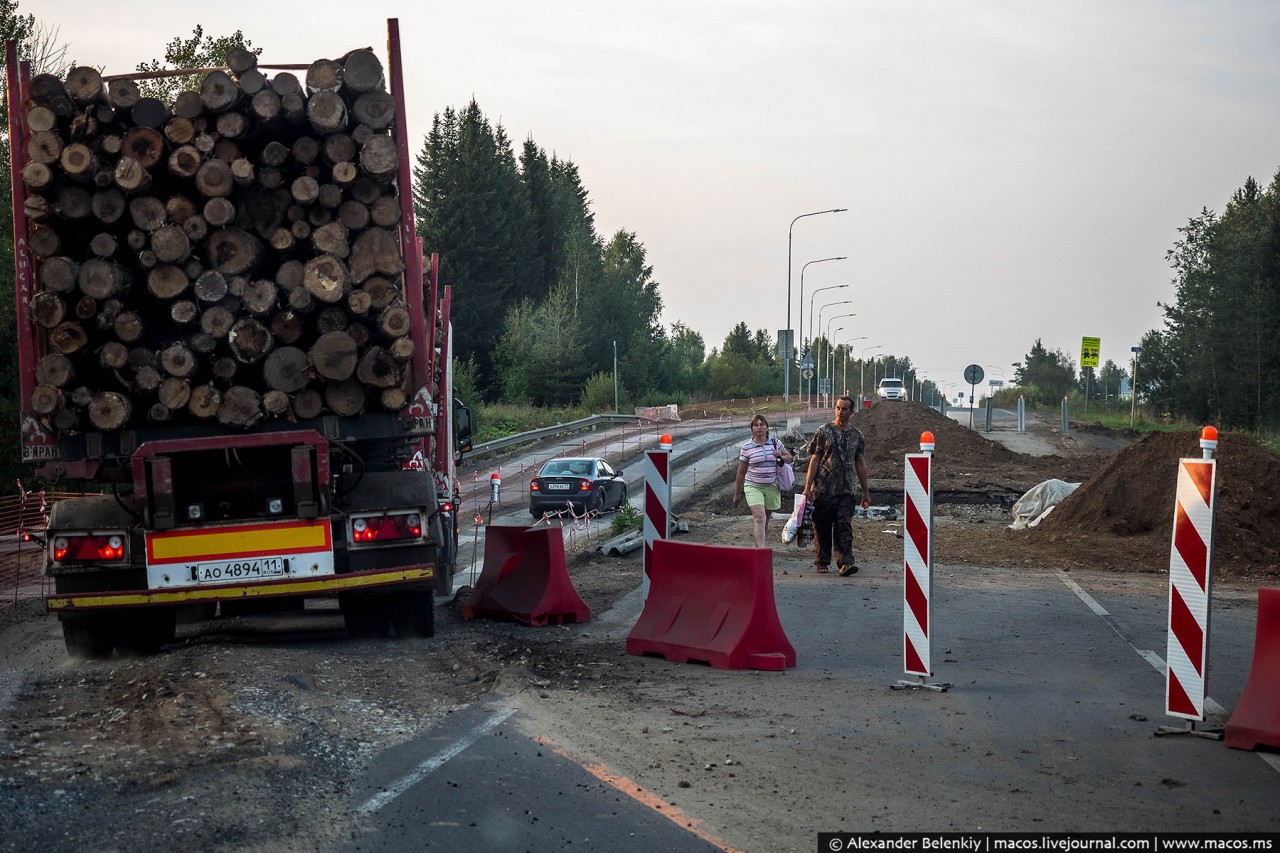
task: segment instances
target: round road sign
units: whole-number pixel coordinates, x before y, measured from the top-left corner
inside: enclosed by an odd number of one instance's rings
[[[972,364],[965,368],[964,375],[965,381],[972,385],[976,385],[982,381],[984,377],[984,372],[980,365]]]

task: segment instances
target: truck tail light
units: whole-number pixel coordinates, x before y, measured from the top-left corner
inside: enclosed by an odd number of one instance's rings
[[[79,562],[114,562],[123,561],[125,556],[125,535],[120,533],[76,534],[64,534],[53,537],[49,545],[51,559],[56,563]]]
[[[422,515],[417,511],[354,517],[351,523],[352,542],[361,544],[390,542],[419,539],[423,537]]]

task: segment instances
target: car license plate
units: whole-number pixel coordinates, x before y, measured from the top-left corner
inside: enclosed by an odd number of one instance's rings
[[[570,485],[565,483],[549,483],[546,487],[550,490],[570,490]]]
[[[288,570],[288,559],[281,557],[266,557],[262,558],[199,563],[192,566],[193,579],[198,583],[216,583],[284,576]]]

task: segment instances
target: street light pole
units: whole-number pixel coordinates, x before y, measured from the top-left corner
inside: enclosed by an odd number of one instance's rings
[[[1132,357],[1131,405],[1130,428],[1133,429],[1136,411],[1136,397],[1137,393],[1136,374],[1138,357],[1141,351],[1141,346],[1131,347]]]
[[[815,263],[847,259],[845,255],[836,257],[826,258],[809,261],[802,265],[800,281],[798,330],[803,334],[804,330],[803,296],[804,292],[804,277],[807,266]],[[804,356],[804,343],[802,338],[800,349],[801,356]],[[810,340],[812,343],[812,335],[810,335]]]
[[[790,374],[792,358],[791,349],[791,282],[792,260],[792,232],[795,222],[802,218],[823,214],[843,212],[848,209],[839,208],[812,212],[800,215],[793,219],[788,230],[788,255],[787,288],[786,321],[784,348],[784,404],[789,404]]]
[[[827,328],[827,332],[824,338],[827,343],[828,380],[832,387],[832,393],[829,397],[829,402],[834,399],[834,386],[832,374],[834,370],[833,351],[831,344],[831,337],[832,333],[830,326],[835,320],[857,316],[856,312],[843,315],[839,315],[828,320]],[[838,327],[835,331],[841,331],[845,327]]]
[[[819,331],[822,327],[822,314],[826,307],[833,307],[838,305],[851,304],[852,300],[843,300],[837,302],[829,303],[819,307]],[[818,368],[818,381],[820,385],[821,374],[820,369],[821,364],[819,360],[817,364]],[[820,389],[818,393],[820,394]]]
[[[842,345],[846,350],[846,354],[843,360],[842,385],[846,394],[848,393],[847,382],[847,371],[849,359],[849,352],[848,345],[855,341],[865,339],[869,336],[859,336],[847,340]]]
[[[862,351],[860,357],[860,378],[859,396],[861,399],[864,395],[865,363],[865,356],[868,351],[883,348],[883,345],[867,346]]]
[[[825,290],[847,288],[849,284],[840,284],[816,289],[811,295],[809,337],[811,347],[814,341],[813,334],[813,301],[817,294]],[[801,320],[801,329],[803,332],[803,324]],[[808,402],[808,397],[806,397],[806,405]],[[802,283],[802,294],[803,292],[803,281]]]

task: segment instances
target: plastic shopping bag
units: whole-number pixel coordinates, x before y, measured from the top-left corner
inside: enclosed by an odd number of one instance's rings
[[[782,543],[789,543],[795,538],[804,518],[806,506],[806,497],[802,494],[795,497],[795,509],[785,525],[782,534]]]

